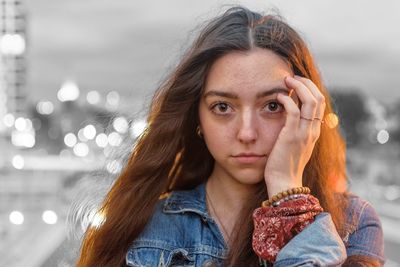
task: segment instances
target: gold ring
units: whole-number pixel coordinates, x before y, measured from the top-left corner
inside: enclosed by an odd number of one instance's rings
[[[308,120],[309,121],[313,121],[313,119],[311,119],[300,116],[300,119]]]
[[[316,120],[320,121],[321,124],[324,123],[324,120],[320,118],[314,118],[314,120]]]

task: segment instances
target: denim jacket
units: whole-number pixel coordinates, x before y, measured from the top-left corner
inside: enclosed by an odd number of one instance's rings
[[[205,199],[205,184],[203,183],[192,190],[184,191],[175,191],[168,197],[159,201],[151,219],[137,239],[133,242],[126,255],[126,262],[128,266],[142,267],[165,266],[220,266],[227,255],[227,247],[222,234],[216,223],[207,211]],[[336,230],[329,213],[324,212],[317,215],[314,222],[308,226],[285,245],[279,253],[274,266],[340,266],[349,255],[363,255],[372,256],[383,264],[384,260],[383,249],[383,235],[381,225],[378,216],[370,204],[356,196],[351,195],[348,216],[354,218],[346,224],[347,234],[342,240]]]

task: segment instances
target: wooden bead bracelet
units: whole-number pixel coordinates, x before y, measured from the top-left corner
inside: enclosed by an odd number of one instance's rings
[[[283,191],[262,202],[262,207],[267,207],[272,206],[272,204],[277,202],[282,199],[291,195],[304,194],[310,194],[310,188],[306,187],[299,187],[295,188],[292,188],[285,191]]]

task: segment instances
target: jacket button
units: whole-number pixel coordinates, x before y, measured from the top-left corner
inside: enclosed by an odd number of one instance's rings
[[[209,259],[209,260],[204,261],[202,266],[205,267],[216,267],[217,265],[213,260]]]

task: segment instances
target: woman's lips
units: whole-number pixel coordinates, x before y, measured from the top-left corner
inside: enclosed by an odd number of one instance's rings
[[[239,163],[244,164],[252,164],[264,159],[266,156],[267,155],[253,154],[246,153],[243,153],[233,156],[234,160]]]

